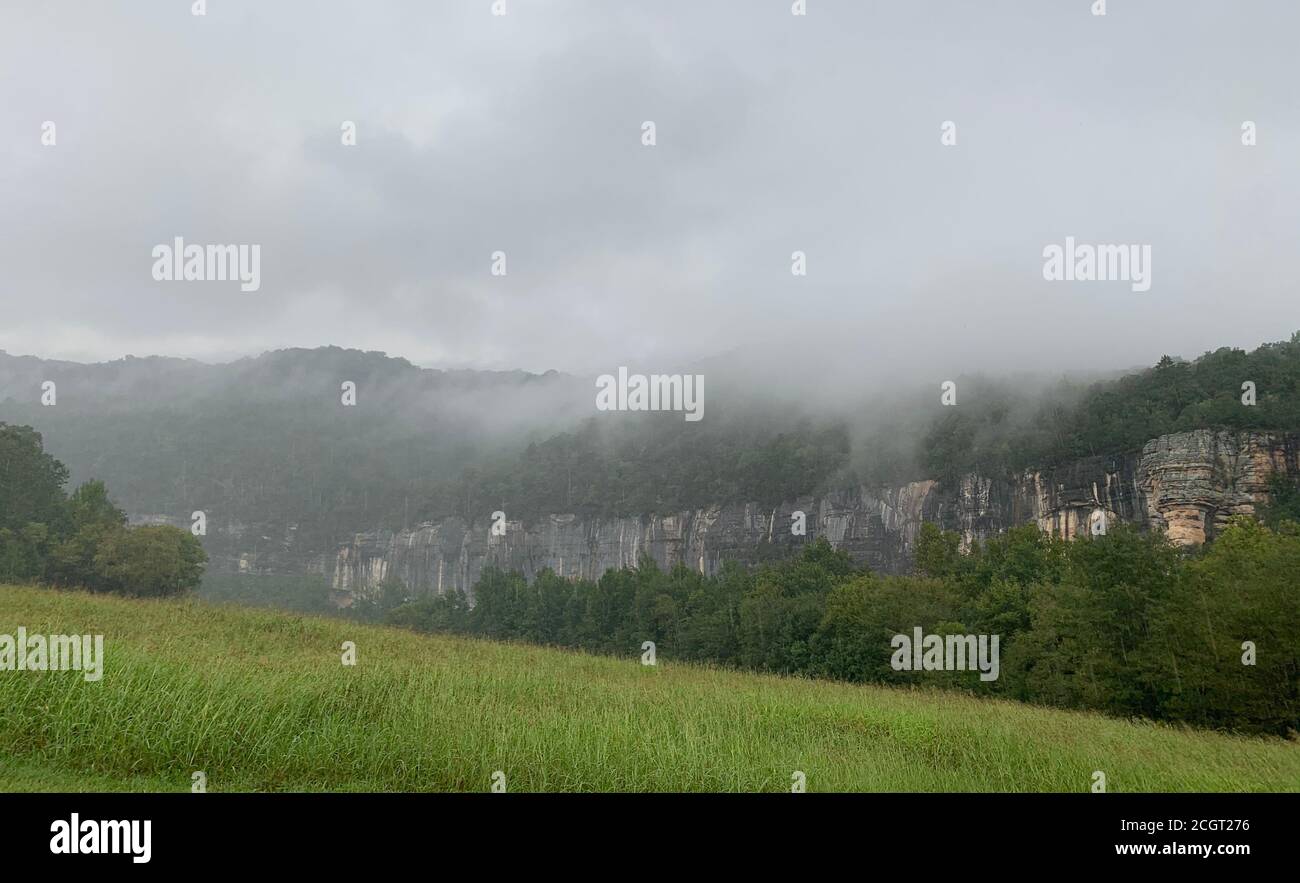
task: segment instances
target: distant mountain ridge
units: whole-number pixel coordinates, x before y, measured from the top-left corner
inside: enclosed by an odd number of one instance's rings
[[[193,511],[205,512],[209,532],[204,541],[215,573],[316,574],[343,590],[365,590],[389,572],[422,587],[468,586],[485,562],[496,561],[529,572],[545,567],[580,574],[633,562],[640,551],[707,570],[729,556],[747,560],[789,552],[775,523],[798,507],[810,514],[809,535],[844,541],[859,561],[890,571],[907,568],[910,525],[930,519],[975,538],[1028,519],[1047,524],[1111,505],[1121,519],[1211,533],[1220,513],[1254,505],[1260,480],[1235,471],[1233,450],[1290,474],[1294,432],[1300,432],[1300,336],[1247,353],[1225,348],[1190,362],[1167,358],[1155,367],[1107,382],[1046,384],[1031,394],[1013,382],[958,377],[959,406],[942,407],[936,389],[904,389],[831,411],[804,408],[790,398],[771,399],[711,366],[707,420],[684,425],[679,415],[596,413],[591,379],[553,372],[436,370],[378,353],[328,347],[281,350],[220,365],[164,357],[132,358],[91,365],[0,353],[0,421],[36,426],[50,452],[70,467],[74,483],[101,477],[133,519],[187,525]],[[1206,480],[1212,499],[1189,496],[1185,518],[1160,500],[1143,445],[1187,437],[1185,483]],[[498,510],[509,526],[506,537],[489,537],[485,525]],[[41,406],[41,383],[57,383],[57,405]],[[1066,476],[1032,491],[1024,475]],[[356,405],[344,404],[345,383],[355,384]],[[1234,477],[1246,496],[1235,498],[1224,476]]]

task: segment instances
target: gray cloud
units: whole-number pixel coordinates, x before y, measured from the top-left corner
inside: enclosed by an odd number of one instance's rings
[[[7,2],[0,12],[0,255],[1,349],[53,357],[106,360],[130,353],[225,359],[277,347],[331,344],[389,351],[426,364],[600,373],[622,363],[661,369],[742,348],[779,367],[794,364],[847,384],[916,373],[1027,368],[1046,372],[1150,363],[1163,352],[1192,356],[1221,345],[1253,346],[1300,328],[1291,262],[1300,221],[1300,112],[1294,102],[1300,10],[1293,2],[1111,2],[1106,18],[1091,17],[1088,2],[810,2],[807,18],[791,17],[788,2],[507,2],[508,16],[493,18],[489,2],[364,4],[209,0],[207,17],[193,18],[186,3]],[[1119,283],[1044,283],[1041,250],[1070,234],[1084,241],[1151,243],[1155,284],[1144,294]],[[262,290],[243,294],[234,283],[154,283],[149,249],[180,234],[190,241],[262,244]],[[1246,118],[1259,124],[1259,146],[1242,148],[1238,128]],[[808,253],[809,277],[790,276],[790,252]],[[342,120],[359,124],[358,147],[339,145]],[[507,251],[509,277],[489,275],[489,255]],[[41,121],[58,123],[58,147],[39,145]],[[658,147],[640,146],[641,121],[657,122]],[[941,121],[957,122],[958,146],[939,145]]]

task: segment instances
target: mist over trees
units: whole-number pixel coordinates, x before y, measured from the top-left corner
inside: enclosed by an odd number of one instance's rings
[[[1300,332],[1295,332],[1289,341],[1265,344],[1250,352],[1224,347],[1190,362],[1165,356],[1153,368],[1085,386],[1063,380],[1032,402],[1001,383],[979,391],[980,407],[949,409],[924,432],[916,462],[931,478],[977,471],[1039,468],[1089,456],[1112,454],[1140,448],[1145,442],[1160,435],[1200,428],[1251,429],[1293,431],[1300,428]],[[1244,403],[1249,383],[1253,402]]]
[[[324,549],[352,529],[407,525],[454,514],[472,520],[500,507],[523,519],[555,510],[600,515],[671,511],[737,500],[772,503],[850,482],[893,482],[1030,468],[1103,452],[1132,450],[1158,434],[1203,427],[1300,431],[1300,336],[1247,353],[1224,348],[1187,363],[1167,357],[1148,370],[1105,381],[1023,387],[1012,381],[958,377],[959,408],[943,408],[936,393],[898,390],[853,413],[729,394],[723,382],[703,424],[684,423],[676,413],[591,415],[587,383],[556,374],[431,372],[381,354],[339,350],[285,351],[223,367],[151,358],[101,366],[63,366],[57,408],[14,399],[12,393],[50,370],[50,364],[3,357],[3,415],[27,415],[71,450],[79,471],[108,475],[127,488],[132,511],[179,514],[211,507],[227,518],[297,530]],[[421,629],[536,642],[620,655],[653,640],[665,658],[852,681],[917,684],[919,674],[890,667],[889,637],[919,626],[932,635],[995,634],[1002,636],[1002,676],[988,684],[961,672],[926,673],[925,683],[1055,705],[1281,735],[1298,727],[1300,661],[1288,636],[1300,631],[1300,603],[1292,584],[1300,566],[1300,487],[1279,474],[1260,522],[1240,521],[1197,553],[1175,549],[1159,534],[1118,527],[1108,535],[1066,544],[1027,524],[963,551],[958,536],[923,525],[911,576],[881,576],[860,569],[819,540],[795,559],[748,571],[732,563],[710,578],[681,567],[662,573],[651,562],[573,583],[545,570],[534,581],[489,569],[474,588],[474,605],[460,593],[416,599],[395,579],[349,614]],[[31,426],[0,424],[0,582],[39,582],[129,594],[172,595],[199,585],[206,556],[191,533],[168,526],[132,527],[103,482],[88,477],[67,495],[70,473]],[[326,587],[317,576],[283,575],[274,598],[256,596],[233,575],[216,587],[214,598],[324,611]],[[339,399],[343,382],[355,382],[356,405]],[[1257,658],[1243,665],[1246,642]]]
[[[84,366],[0,355],[0,418],[37,427],[77,481],[103,475],[127,512],[187,518],[192,510],[220,511],[224,522],[252,525],[280,536],[290,525],[303,547],[329,550],[358,530],[404,527],[453,515],[475,522],[498,508],[525,519],[556,511],[598,516],[662,513],[732,502],[772,503],[857,483],[879,485],[1044,467],[1088,455],[1131,451],[1160,434],[1199,427],[1300,430],[1300,335],[1247,352],[1223,348],[1190,362],[1166,358],[1150,369],[1099,382],[956,377],[958,407],[942,407],[935,387],[903,386],[830,402],[790,390],[748,389],[746,374],[711,365],[707,420],[687,424],[675,413],[595,413],[589,380],[552,373],[432,371],[382,354],[332,348],[280,351],[222,366],[172,359],[134,359]],[[59,381],[59,406],[42,408],[33,393],[48,376]],[[342,403],[342,383],[355,383],[355,406]],[[1256,404],[1241,403],[1245,381],[1256,384]]]

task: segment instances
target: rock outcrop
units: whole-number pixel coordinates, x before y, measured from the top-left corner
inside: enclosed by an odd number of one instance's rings
[[[506,520],[504,535],[492,535],[490,521],[470,524],[455,518],[409,530],[361,532],[329,558],[321,558],[312,568],[331,574],[336,597],[364,596],[389,577],[399,578],[417,594],[469,589],[488,564],[533,575],[546,567],[567,578],[597,578],[607,569],[633,565],[645,554],[665,568],[679,563],[712,574],[729,558],[749,564],[788,554],[819,536],[874,570],[897,573],[908,570],[919,526],[927,520],[960,533],[966,545],[1025,522],[1066,538],[1080,536],[1099,523],[1126,522],[1166,531],[1176,543],[1197,545],[1211,538],[1235,515],[1250,515],[1267,496],[1268,479],[1275,470],[1296,475],[1300,436],[1265,432],[1199,430],[1163,436],[1147,443],[1141,452],[1085,459],[1058,468],[999,477],[968,475],[956,482],[919,481],[892,488],[848,488],[823,496],[794,499],[773,508],[743,503],[651,516],[586,520],[558,513],[527,523]],[[796,510],[806,514],[806,536],[793,536],[790,526]]]

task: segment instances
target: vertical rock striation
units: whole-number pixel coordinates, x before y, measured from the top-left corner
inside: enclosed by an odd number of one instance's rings
[[[455,518],[409,530],[361,532],[331,557],[322,557],[310,568],[332,573],[335,592],[364,596],[388,577],[400,578],[417,594],[469,589],[489,564],[533,576],[546,567],[567,578],[597,578],[607,569],[634,565],[645,554],[667,569],[680,563],[709,575],[727,559],[754,563],[792,553],[805,543],[821,536],[860,563],[882,572],[903,573],[909,568],[919,526],[928,520],[961,534],[964,546],[1025,522],[1064,538],[1081,536],[1097,518],[1164,530],[1179,544],[1199,544],[1211,538],[1235,515],[1250,515],[1267,496],[1268,479],[1275,470],[1296,475],[1300,436],[1265,432],[1197,430],[1153,438],[1140,453],[1091,457],[1057,468],[1000,477],[966,475],[958,482],[917,481],[891,488],[850,488],[767,507],[741,503],[667,514],[586,520],[567,514],[548,515],[532,523],[507,522],[505,536],[490,536],[489,522],[470,524]],[[807,514],[807,536],[792,537],[790,527],[796,509]]]

